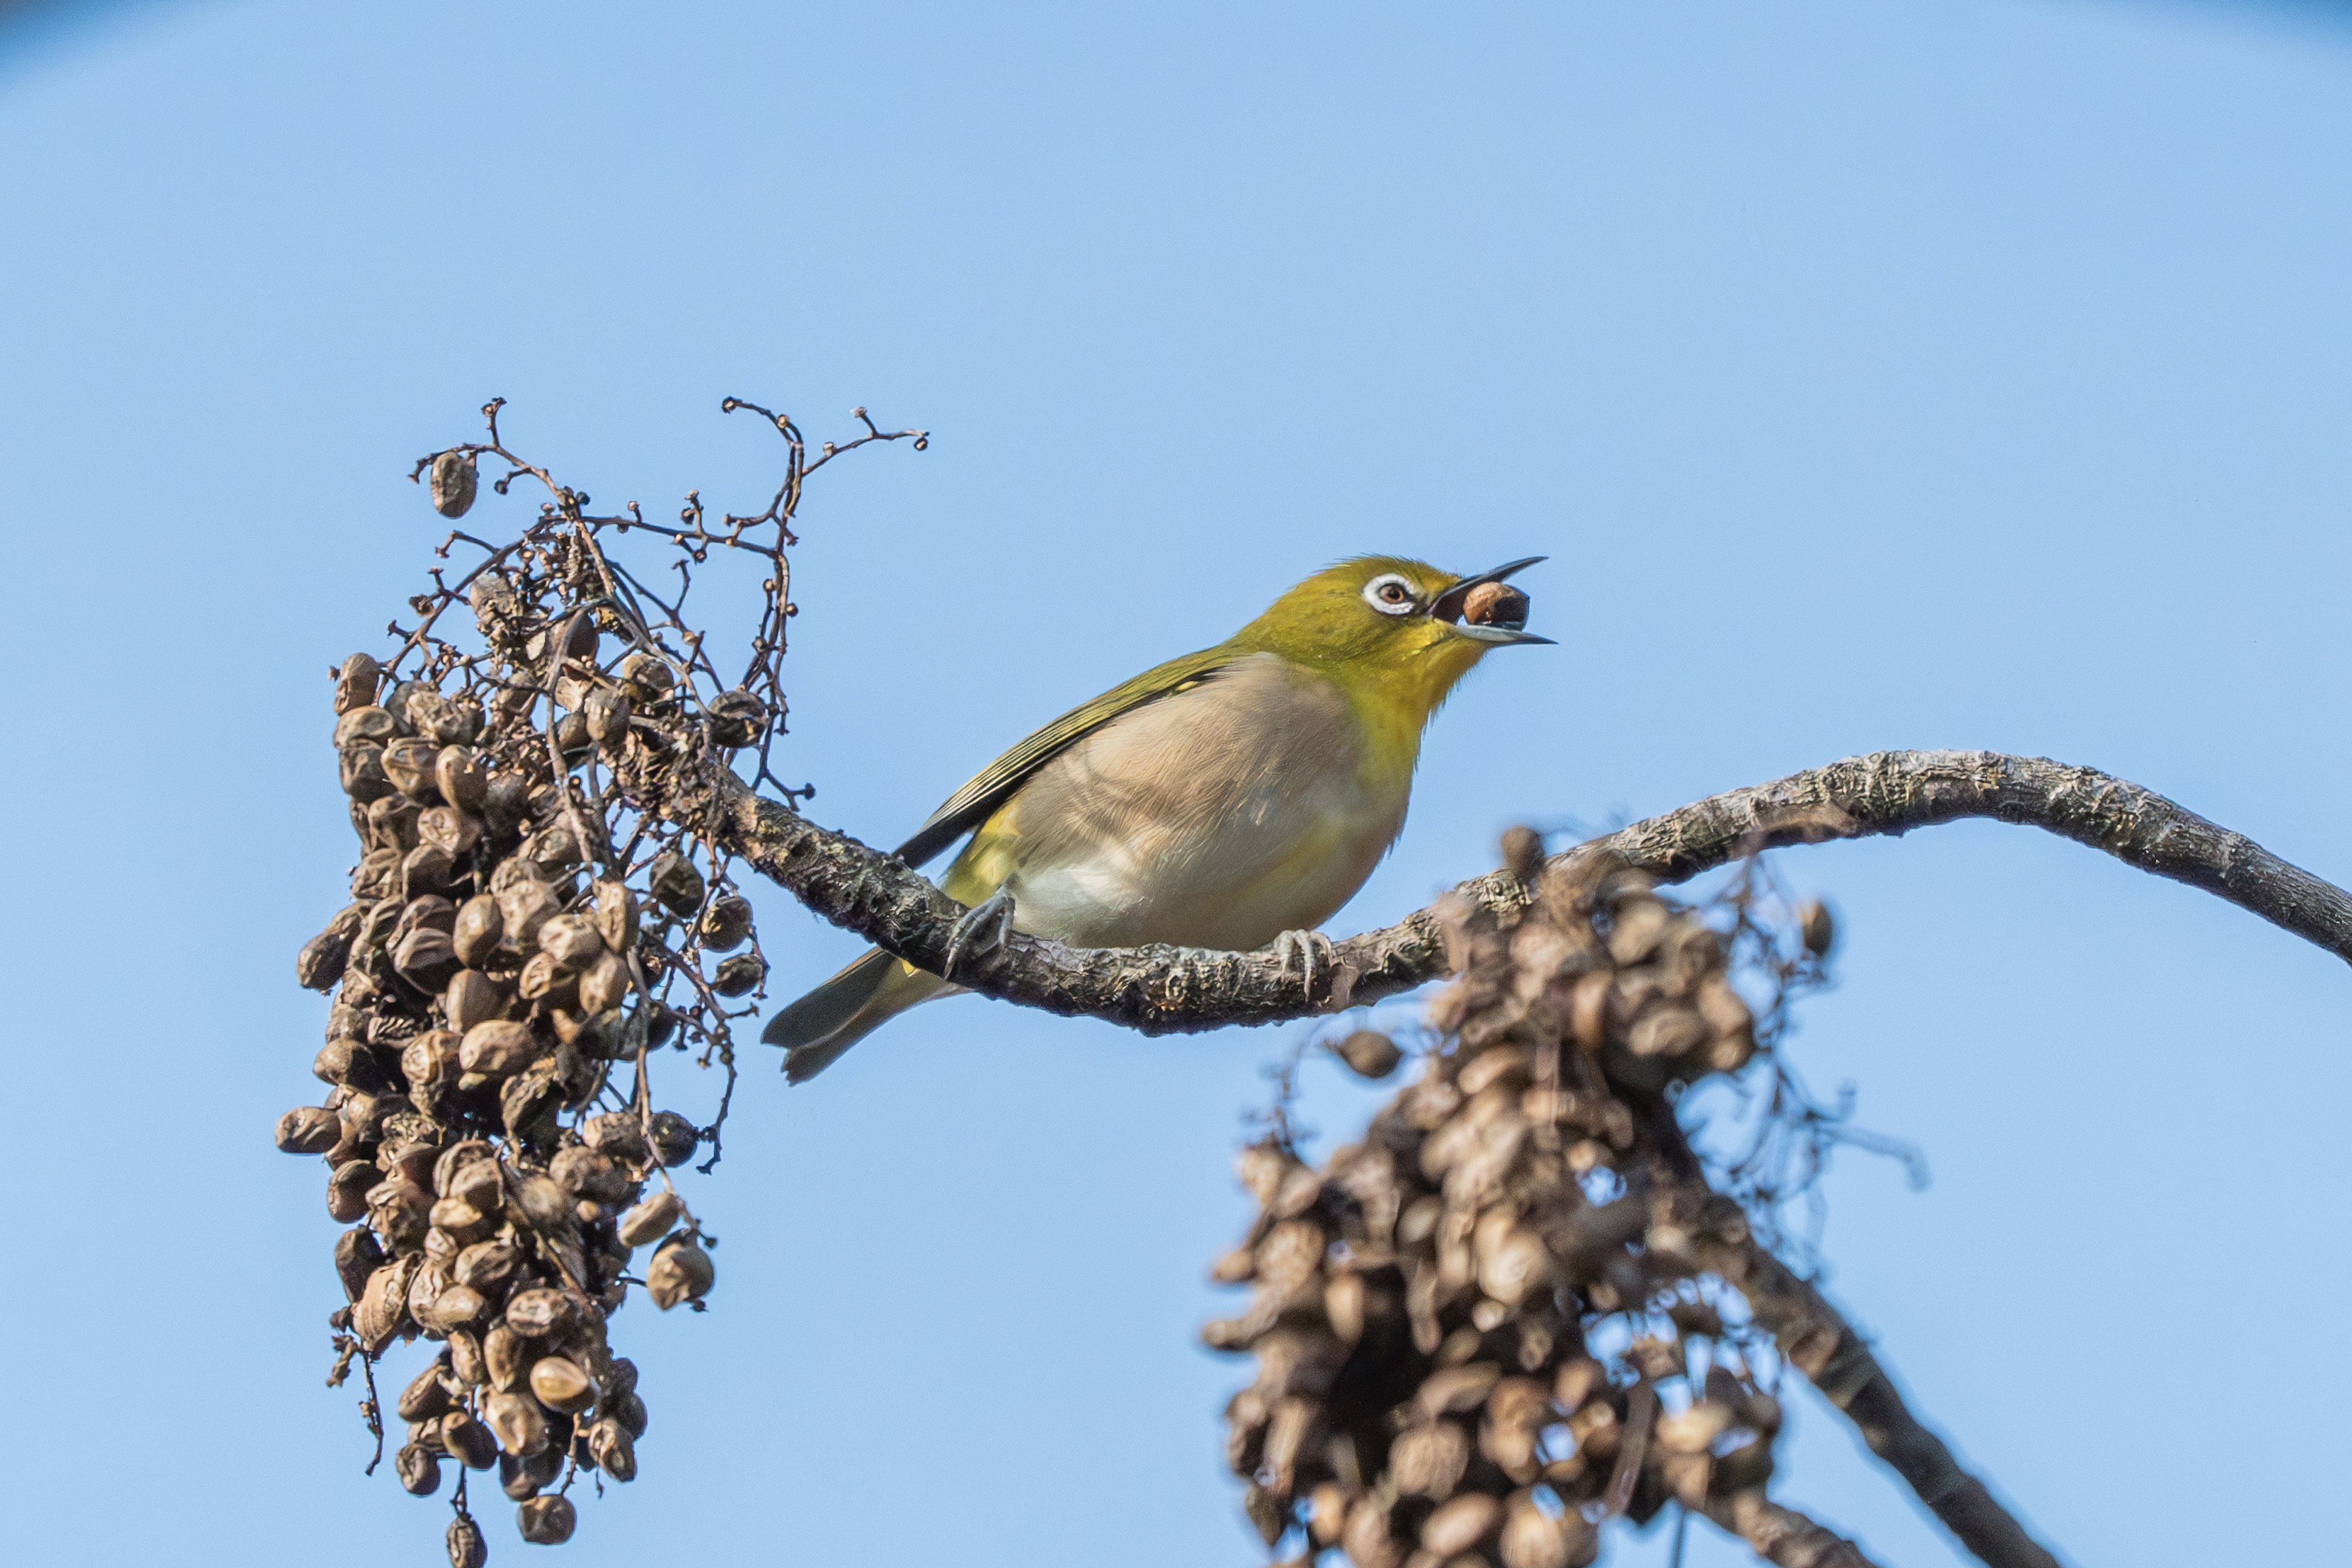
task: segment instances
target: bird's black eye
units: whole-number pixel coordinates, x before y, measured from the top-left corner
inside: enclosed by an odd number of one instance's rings
[[[1412,584],[1403,577],[1391,574],[1374,578],[1364,589],[1364,597],[1372,607],[1385,615],[1401,616],[1412,612],[1417,606],[1417,599]]]

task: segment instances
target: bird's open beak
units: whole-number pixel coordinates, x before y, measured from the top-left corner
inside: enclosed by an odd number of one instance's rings
[[[1428,613],[1432,617],[1454,626],[1457,632],[1467,638],[1492,645],[1552,645],[1555,640],[1525,631],[1524,626],[1528,600],[1524,595],[1512,594],[1513,604],[1496,606],[1497,613],[1484,623],[1474,624],[1462,621],[1465,603],[1474,589],[1487,584],[1500,584],[1517,572],[1548,559],[1531,556],[1457,581],[1442,593],[1432,604]]]

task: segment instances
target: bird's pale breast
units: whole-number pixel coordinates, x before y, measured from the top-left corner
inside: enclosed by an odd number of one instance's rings
[[[1002,881],[1013,897],[1016,926],[1032,933],[1088,946],[1125,946],[1154,942],[1246,950],[1261,947],[1285,930],[1312,928],[1332,915],[1361,885],[1403,825],[1412,767],[1367,767],[1363,741],[1345,695],[1321,676],[1259,653],[1195,688],[1150,703],[1118,719],[1045,765],[980,833],[948,879],[949,890],[968,902]]]

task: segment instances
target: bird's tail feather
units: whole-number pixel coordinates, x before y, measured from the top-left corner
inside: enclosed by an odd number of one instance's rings
[[[786,1047],[784,1068],[789,1082],[800,1083],[816,1075],[876,1027],[911,1006],[959,989],[950,983],[875,948],[773,1016],[762,1031],[762,1042]]]

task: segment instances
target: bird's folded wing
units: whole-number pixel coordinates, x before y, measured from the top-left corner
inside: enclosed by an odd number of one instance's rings
[[[1154,700],[1197,685],[1246,655],[1228,646],[1182,656],[1150,670],[1053,721],[1012,748],[949,798],[896,853],[908,865],[920,866],[985,821],[1038,769],[1075,743],[1119,717]]]

